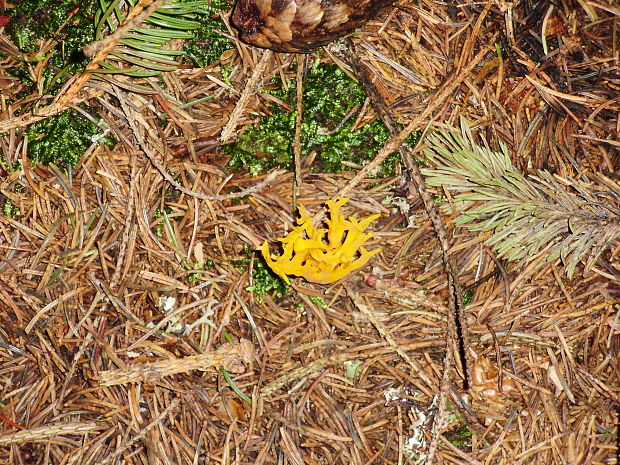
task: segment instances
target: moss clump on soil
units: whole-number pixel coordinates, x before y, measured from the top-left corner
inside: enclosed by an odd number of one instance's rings
[[[289,293],[289,287],[283,279],[273,273],[271,270],[262,260],[259,259],[254,261],[253,267],[252,282],[251,286],[246,287],[246,291],[255,293],[258,297],[259,301],[262,301],[264,294],[271,292],[274,299],[279,299]]]
[[[362,88],[336,65],[316,63],[308,72],[304,85],[302,126],[301,131],[302,155],[306,156],[314,151],[318,154],[313,169],[331,172],[339,172],[348,169],[343,161],[361,164],[373,158],[389,136],[388,130],[381,121],[376,120],[355,130],[351,129],[367,96]],[[229,167],[236,169],[247,167],[252,175],[256,175],[275,167],[291,168],[293,158],[293,143],[295,128],[296,111],[289,111],[273,104],[271,114],[261,118],[258,124],[249,128],[237,138],[236,142],[226,147],[225,151],[230,155]],[[277,78],[275,88],[267,91],[284,101],[292,108],[296,108],[296,81],[288,81],[288,91]],[[382,168],[382,176],[389,175],[396,159],[392,157]]]
[[[215,266],[215,262],[211,260],[207,260],[204,264],[195,264],[193,268],[195,270],[202,270],[204,271],[213,269]],[[195,273],[190,273],[188,277],[188,282],[191,284],[196,284],[203,275],[202,273],[197,272]]]
[[[94,39],[94,26],[93,17],[97,7],[97,0],[21,0],[13,3],[14,7],[6,10],[6,14],[12,19],[6,29],[7,34],[11,40],[25,56],[26,64],[7,70],[21,79],[22,84],[34,83],[27,64],[33,67],[39,62],[49,57],[47,64],[43,72],[43,87],[48,93],[51,81],[61,73],[70,75],[82,70],[88,61],[82,53],[83,46]],[[47,52],[45,56],[36,54],[39,50],[42,41],[51,37],[60,43]],[[59,87],[62,82],[58,82],[54,85]]]
[[[252,285],[245,288],[246,291],[255,293],[261,302],[265,294],[271,292],[274,299],[279,299],[288,294],[290,288],[288,284],[271,270],[262,259],[258,253],[253,263],[252,276]],[[246,243],[243,250],[247,257],[239,260],[233,260],[231,263],[240,270],[246,270],[250,264],[253,251]]]
[[[309,296],[310,301],[316,305],[319,309],[325,310],[329,308],[328,304],[327,303],[323,298],[315,296]]]
[[[26,136],[29,140],[27,153],[30,159],[37,163],[47,164],[51,162],[63,168],[76,165],[85,151],[93,142],[93,138],[100,130],[98,126],[75,110],[67,110],[53,117],[42,120],[31,125],[26,132]],[[110,138],[103,138],[108,145],[113,143]]]
[[[473,298],[474,292],[473,290],[469,290],[469,291],[463,293],[462,297],[462,301],[463,305],[467,305],[471,303]]]
[[[17,206],[15,205],[7,198],[4,202],[2,206],[2,214],[7,217],[9,218],[13,218],[17,217],[21,215],[21,212]],[[0,203],[2,203],[1,200]]]
[[[185,53],[185,61],[197,67],[205,67],[218,60],[224,51],[234,48],[234,44],[227,38],[221,35],[218,31],[226,31],[226,27],[221,19],[219,13],[230,8],[230,4],[224,0],[212,0],[209,6],[204,6],[205,15],[201,15],[198,19],[201,25],[198,29],[194,30],[195,38],[185,43],[183,50]]]
[[[459,429],[451,432],[446,433],[446,439],[452,444],[462,450],[471,451],[472,441],[471,443],[472,433],[467,427],[463,427]]]

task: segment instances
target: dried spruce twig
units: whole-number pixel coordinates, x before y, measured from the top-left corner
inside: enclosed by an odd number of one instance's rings
[[[132,365],[125,369],[109,370],[100,373],[100,385],[109,386],[138,382],[155,383],[166,377],[195,370],[203,371],[223,365],[228,371],[239,372],[243,370],[242,363],[250,364],[254,356],[254,350],[252,345],[248,340],[243,340],[238,343],[225,343],[217,350],[177,359],[138,364]]]

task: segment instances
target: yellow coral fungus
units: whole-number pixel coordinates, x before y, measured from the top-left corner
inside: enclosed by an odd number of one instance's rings
[[[270,254],[267,240],[258,248],[261,252],[267,263],[274,272],[289,282],[288,275],[302,276],[309,282],[324,284],[332,283],[344,277],[352,271],[364,266],[371,257],[382,249],[367,251],[362,245],[372,237],[372,233],[364,234],[364,230],[380,215],[376,214],[360,219],[351,217],[347,220],[340,212],[340,207],[347,202],[350,198],[340,198],[335,201],[326,201],[330,214],[330,219],[326,221],[328,229],[315,228],[309,215],[303,206],[299,207],[300,216],[297,220],[298,225],[284,238],[279,239],[283,245],[283,253],[280,257]]]

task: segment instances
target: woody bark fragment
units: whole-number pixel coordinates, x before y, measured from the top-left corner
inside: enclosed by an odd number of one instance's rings
[[[104,371],[100,375],[101,385],[108,386],[142,382],[147,383],[154,383],[165,377],[195,370],[205,371],[211,368],[222,366],[228,371],[234,373],[239,373],[245,371],[244,364],[250,364],[254,356],[253,346],[249,340],[243,340],[238,343],[226,343],[216,350],[193,356],[186,357],[181,359],[167,360],[133,365],[126,369]]]

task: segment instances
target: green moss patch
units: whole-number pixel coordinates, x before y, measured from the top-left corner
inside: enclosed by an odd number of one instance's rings
[[[84,68],[88,61],[82,53],[83,46],[94,39],[94,28],[93,17],[97,7],[97,0],[22,0],[14,2],[14,8],[6,10],[7,15],[11,18],[6,30],[8,36],[26,56],[26,62],[30,62],[34,66],[37,62],[47,57],[35,55],[39,50],[42,39],[57,39],[60,43],[46,54],[50,57],[44,72],[44,86],[48,92],[54,78],[62,72],[70,75],[80,71]],[[21,67],[17,67],[9,70],[25,84],[28,82],[33,83],[26,65]],[[58,82],[57,87],[62,83]]]
[[[255,259],[253,263],[251,257],[254,252],[249,245],[244,244],[244,252],[247,256],[239,260],[232,260],[231,262],[234,266],[243,271],[247,270],[248,266],[252,263],[252,285],[244,289],[257,295],[258,300],[262,302],[265,294],[270,293],[273,298],[277,300],[288,294],[290,289],[289,285],[279,276],[274,273],[266,264],[260,255],[255,255]]]
[[[234,48],[232,41],[221,35],[220,31],[226,31],[226,27],[222,21],[219,12],[230,9],[230,4],[224,0],[212,0],[208,6],[203,7],[204,13],[199,19],[201,26],[194,31],[195,38],[186,42],[183,49],[185,53],[185,61],[197,67],[206,67],[219,59],[224,51]]]
[[[456,447],[462,450],[469,451],[471,450],[472,442],[471,443],[472,433],[468,428],[464,426],[454,431],[446,433],[445,436],[448,441]]]
[[[314,151],[318,154],[313,169],[319,171],[338,172],[350,169],[341,162],[346,161],[361,165],[373,158],[389,137],[388,129],[378,119],[353,131],[353,125],[367,96],[362,88],[336,65],[316,63],[309,71],[304,86],[301,136],[302,142],[302,155],[306,156]],[[276,167],[291,168],[293,161],[293,143],[295,128],[296,111],[288,111],[280,106],[272,105],[271,114],[261,118],[259,123],[249,128],[239,136],[234,144],[227,146],[224,150],[231,156],[228,166],[236,170],[245,167],[254,175]],[[289,81],[287,91],[277,79],[274,88],[266,90],[292,107],[296,107],[296,82]],[[382,168],[382,175],[388,175],[400,156],[396,154]]]
[[[53,117],[42,120],[31,125],[25,133],[29,141],[27,154],[36,163],[47,164],[51,162],[61,167],[75,166],[85,151],[93,142],[94,138],[100,131],[97,125],[75,110],[68,110]],[[112,144],[111,138],[104,138],[105,143]]]

